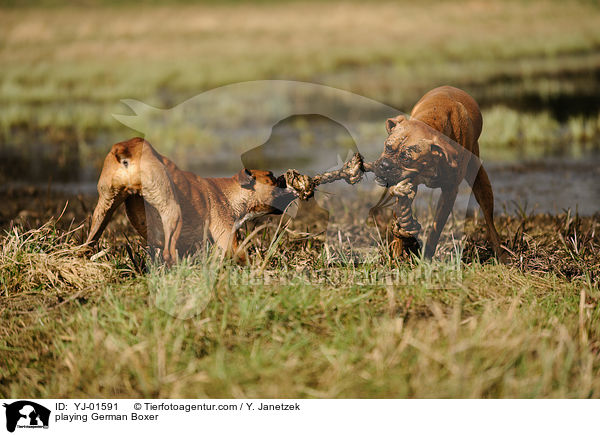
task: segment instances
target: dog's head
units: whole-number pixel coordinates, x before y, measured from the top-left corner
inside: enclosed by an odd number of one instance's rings
[[[236,176],[241,188],[252,193],[249,198],[248,208],[248,212],[254,214],[281,214],[293,200],[297,198],[297,194],[295,190],[287,186],[284,176],[276,178],[271,171],[242,169]]]
[[[409,178],[424,180],[436,179],[445,170],[457,167],[458,150],[452,143],[439,132],[420,121],[412,119],[407,119],[404,115],[386,120],[386,129],[388,133],[383,154],[375,161],[374,171],[380,184],[391,186],[396,184],[402,180]]]

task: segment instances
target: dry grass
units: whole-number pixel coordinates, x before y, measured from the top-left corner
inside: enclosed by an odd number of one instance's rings
[[[511,252],[513,267],[524,273],[552,274],[567,280],[579,279],[592,282],[597,286],[600,279],[600,223],[599,216],[591,217],[581,217],[570,211],[556,216],[544,214],[533,215],[527,214],[517,217],[502,216],[496,219],[506,238],[505,245]],[[474,258],[483,260],[488,258],[489,252],[481,247],[486,247],[485,233],[481,227],[477,229],[468,225],[466,232],[471,235],[467,243],[463,258],[467,261]]]
[[[45,221],[62,213],[65,199],[48,191],[2,192],[0,255],[0,397],[600,397],[600,238],[598,217],[527,215],[497,218],[498,227],[513,260],[507,267],[492,260],[482,221],[468,221],[464,249],[453,262],[395,261],[383,250],[374,250],[363,263],[326,249],[321,238],[302,233],[320,230],[304,223],[280,233],[274,244],[275,220],[250,243],[250,267],[227,264],[212,268],[201,254],[169,270],[151,262],[120,213],[98,248],[104,254],[94,262],[78,254],[86,229],[76,224],[88,216],[94,200],[73,197],[61,220]],[[600,61],[599,8],[592,2],[490,2],[467,1],[423,6],[415,3],[309,3],[111,8],[0,9],[0,90],[2,145],[34,144],[35,155],[44,167],[45,144],[59,144],[61,158],[53,169],[72,176],[73,165],[88,158],[97,144],[103,156],[107,145],[125,136],[110,113],[118,112],[120,98],[137,98],[165,108],[206,89],[241,80],[277,78],[309,80],[351,90],[407,110],[425,90],[443,82],[463,86],[485,103],[528,95],[547,98],[591,93]],[[547,113],[525,116],[513,109],[487,107],[483,142],[520,149],[567,132],[568,142],[593,140],[598,134],[598,120],[577,115],[561,125]],[[365,223],[356,221],[356,210],[348,210],[347,227],[360,232]]]
[[[89,290],[94,287],[99,288],[116,279],[116,274],[113,266],[103,262],[93,262],[83,256],[80,246],[74,243],[73,234],[81,229],[81,227],[66,232],[58,231],[54,226],[54,222],[50,221],[38,229],[25,231],[17,226],[13,227],[1,240],[0,259],[0,295],[9,298],[24,292],[39,292],[51,290],[63,291],[67,292]]]
[[[75,257],[76,240],[82,236],[48,225],[30,232],[10,231],[3,240],[7,252],[23,266],[29,255],[57,256],[51,267],[37,259],[28,271],[2,255],[1,279],[18,287],[1,295],[0,360],[0,395],[40,397],[568,397],[600,397],[600,294],[598,286],[598,220],[568,214],[556,217],[524,215],[518,218],[498,218],[499,230],[515,257],[509,267],[494,263],[482,237],[482,223],[470,223],[462,264],[442,262],[392,262],[384,253],[363,264],[331,258],[318,240],[299,236],[285,231],[274,245],[270,236],[278,221],[253,241],[250,267],[227,265],[208,270],[203,255],[187,260],[169,271],[151,264],[143,274],[132,260],[147,257],[121,234],[124,228],[121,215],[111,226],[101,249],[112,246],[99,263]],[[208,283],[203,292],[188,291]],[[77,267],[77,279],[67,272]],[[124,245],[137,253],[129,256]]]
[[[447,281],[440,266],[417,265],[405,273],[417,276],[428,275],[439,287],[417,279],[418,284],[385,286],[381,283],[363,286],[335,284],[228,285],[226,281],[214,287],[212,298],[199,317],[187,320],[174,318],[155,307],[153,289],[143,277],[120,287],[108,288],[82,305],[76,302],[57,311],[45,309],[40,314],[50,321],[52,333],[33,322],[29,327],[17,327],[9,317],[10,332],[1,345],[9,351],[1,376],[0,389],[5,396],[80,397],[489,397],[598,397],[600,367],[597,288],[568,283],[549,276],[532,278],[499,266],[473,266],[465,270],[462,281]],[[186,273],[197,274],[198,268]]]

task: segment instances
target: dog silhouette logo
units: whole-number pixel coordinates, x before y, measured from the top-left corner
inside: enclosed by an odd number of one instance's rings
[[[31,401],[21,400],[23,401],[17,401],[10,404],[2,404],[6,409],[6,427],[9,432],[14,432],[16,428],[48,428],[50,415],[51,411],[43,406]]]

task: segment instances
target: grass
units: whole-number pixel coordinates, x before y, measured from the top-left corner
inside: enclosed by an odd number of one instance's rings
[[[0,397],[347,397],[600,398],[600,261],[599,216],[581,217],[576,214],[498,216],[497,224],[512,261],[504,266],[492,259],[481,220],[468,220],[462,247],[445,238],[441,250],[448,253],[451,261],[395,260],[388,255],[385,244],[365,252],[338,252],[316,235],[318,222],[298,222],[277,232],[278,221],[269,222],[249,243],[251,264],[244,268],[201,253],[168,270],[152,261],[119,212],[91,260],[80,251],[93,199],[52,193],[49,187],[3,191],[0,215],[0,371]],[[483,105],[482,157],[487,160],[512,155],[582,154],[597,149],[600,126],[597,106],[600,35],[598,2],[484,2],[469,0],[444,4],[331,2],[165,4],[113,6],[112,0],[93,0],[91,9],[35,0],[21,7],[8,1],[0,10],[0,151],[3,155],[0,182],[5,183],[50,167],[53,179],[82,180],[90,166],[98,166],[110,144],[134,135],[110,115],[124,112],[119,100],[131,97],[167,109],[201,92],[225,84],[254,79],[306,80],[352,91],[408,111],[424,92],[443,83],[465,88]],[[156,146],[178,162],[187,162],[185,146],[200,145],[207,153],[235,149],[244,139],[227,143],[196,125],[171,123],[160,128]],[[284,130],[303,147],[323,140],[302,120],[296,120],[293,131]],[[380,119],[359,119],[360,127],[377,144],[384,128]],[[365,225],[346,203],[340,224],[360,233]],[[233,98],[211,114],[229,120],[241,103]],[[241,126],[229,121],[228,128],[235,131]],[[249,107],[265,102],[243,101]]]
[[[28,230],[15,226],[2,237],[5,255],[0,256],[1,303],[0,314],[0,396],[7,397],[509,397],[600,397],[600,337],[598,219],[568,214],[555,217],[524,214],[518,218],[499,217],[499,229],[513,255],[510,266],[495,264],[482,238],[482,223],[469,222],[462,262],[393,261],[382,250],[365,263],[357,264],[329,255],[318,240],[295,237],[293,226],[271,245],[271,237],[257,237],[251,244],[251,265],[246,268],[226,263],[212,268],[201,253],[169,270],[150,262],[133,237],[124,238],[125,218],[119,214],[99,249],[103,254],[93,261],[78,256],[78,245],[85,231],[60,222]],[[73,262],[78,262],[76,279],[68,274]],[[59,262],[41,262],[46,256],[55,256]],[[271,235],[279,222],[272,222],[267,233]]]
[[[498,160],[514,154],[520,158],[530,158],[566,154],[572,157],[579,157],[586,153],[597,149],[596,138],[600,137],[600,116],[587,117],[580,115],[570,117],[566,123],[559,123],[549,112],[531,113],[525,113],[500,105],[483,111],[484,123],[485,127],[481,137],[481,146],[492,159]]]
[[[600,10],[594,2],[498,2],[489,4],[468,0],[425,8],[408,2],[382,4],[293,2],[281,4],[167,5],[107,7],[96,5],[91,11],[78,7],[0,9],[0,40],[4,49],[0,53],[0,91],[2,143],[15,148],[31,142],[31,134],[22,139],[18,131],[36,132],[53,146],[66,142],[87,151],[132,134],[110,116],[123,110],[118,100],[132,97],[165,109],[205,90],[235,82],[259,79],[286,79],[310,81],[350,90],[407,111],[425,91],[442,83],[462,86],[487,107],[528,96],[545,101],[560,97],[595,95],[598,91],[594,72],[600,68],[598,19]],[[597,139],[598,123],[595,115],[573,114],[568,130],[581,137]],[[508,133],[508,137],[494,129],[487,133],[490,142],[502,146],[520,139],[520,134]],[[510,122],[513,113],[501,108],[491,111],[501,123]],[[544,135],[556,137],[556,124]],[[544,114],[533,123],[546,122]]]
[[[105,265],[90,262],[74,251],[69,244],[69,238],[76,230],[59,233],[52,225],[51,221],[35,231],[21,234],[18,227],[13,227],[12,231],[4,240],[0,254],[2,258],[1,285],[3,295],[7,297],[24,292],[38,292],[48,288],[69,288],[81,291],[88,287],[89,283],[81,280],[81,275],[85,276],[92,282],[101,284],[114,279],[113,270]]]
[[[395,83],[385,80],[377,86],[394,85],[394,93],[401,95],[408,85],[402,79],[412,77],[421,83],[442,76],[462,76],[478,82],[498,74],[514,72],[533,79],[538,72],[566,72],[596,65],[598,60],[594,53],[600,42],[600,34],[595,23],[600,10],[591,2],[504,2],[485,6],[473,0],[427,8],[409,4],[386,3],[377,5],[354,3],[349,7],[337,2],[270,5],[207,6],[96,8],[92,14],[82,8],[34,9],[5,9],[1,16],[3,41],[8,50],[2,51],[4,100],[42,103],[75,99],[114,102],[121,98],[159,97],[159,91],[185,94],[237,81],[270,78],[314,80],[327,84],[327,74],[351,73],[364,67],[391,65],[399,76]],[[353,84],[377,85],[378,80],[354,76]],[[388,91],[381,89],[378,96],[366,91],[369,96],[390,100]],[[381,26],[382,20],[393,22],[394,26]],[[352,86],[340,86],[358,91]]]

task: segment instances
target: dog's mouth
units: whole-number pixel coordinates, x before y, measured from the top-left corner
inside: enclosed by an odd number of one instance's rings
[[[375,164],[374,167],[375,181],[379,186],[386,187],[390,187],[395,185],[405,179],[413,178],[418,174],[418,170],[406,166],[399,167],[384,161],[383,164]]]
[[[274,210],[274,214],[282,214],[294,200],[298,197],[295,191],[289,192],[286,188],[285,191],[280,193],[275,196],[273,200],[271,205]]]
[[[413,182],[416,180],[415,175],[411,173],[405,174],[407,173],[402,173],[398,174],[394,174],[393,176],[387,175],[382,176],[378,175],[375,176],[375,181],[379,186],[388,188],[396,185],[401,182],[405,180],[412,180]]]
[[[291,189],[291,188],[287,186],[287,183],[285,178],[285,174],[283,174],[276,178],[276,185],[278,188],[285,189]]]
[[[282,198],[289,199],[290,203],[294,199],[298,197],[298,193],[295,189],[290,186],[288,186],[285,177],[285,173],[276,178],[276,184],[278,192],[276,193],[277,198]]]
[[[272,206],[277,210],[276,214],[280,214],[289,206],[291,202],[298,198],[298,192],[287,184],[284,173],[282,175],[276,178],[276,186]]]
[[[388,187],[388,184],[385,179],[384,179],[379,176],[375,176],[375,180],[376,184],[377,184],[382,187]]]
[[[407,177],[403,177],[401,173],[395,173],[392,175],[393,174],[377,175],[375,177],[375,181],[379,186],[386,187],[390,187],[395,185]]]
[[[281,191],[277,196],[283,200],[288,202],[288,203],[294,200],[299,196],[298,192],[294,189],[290,187],[287,187]]]

